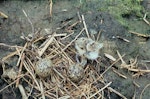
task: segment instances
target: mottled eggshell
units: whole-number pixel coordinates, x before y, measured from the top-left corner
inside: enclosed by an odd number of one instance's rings
[[[41,77],[46,77],[50,75],[52,71],[53,64],[51,60],[48,58],[43,58],[45,59],[41,59],[36,63],[35,70],[36,74],[40,76]]]
[[[70,65],[68,69],[68,75],[71,80],[71,81],[76,82],[78,82],[83,78],[84,74],[84,70],[80,64],[76,64],[74,65]]]

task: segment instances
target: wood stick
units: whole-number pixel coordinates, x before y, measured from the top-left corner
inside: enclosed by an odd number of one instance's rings
[[[40,79],[40,86],[41,90],[40,90],[42,95],[42,99],[45,99],[45,97],[43,85],[42,81]]]
[[[19,58],[16,66],[19,66],[19,64],[21,60],[23,53],[25,50],[27,46],[27,43],[26,43],[23,48],[21,52],[21,54],[17,49],[19,56]]]
[[[128,32],[134,34],[135,34],[135,35],[143,37],[150,37],[150,35],[146,35],[141,33],[130,31]]]
[[[38,53],[40,57],[41,57],[46,50],[52,42],[54,38],[54,34],[44,42],[45,44],[45,46],[41,49],[38,50]]]
[[[150,85],[150,83],[146,85],[142,91],[140,95],[140,99],[144,99],[142,97],[142,95],[146,88],[148,88]]]
[[[7,15],[0,11],[0,16],[1,16],[7,19],[9,17]]]
[[[28,99],[28,98],[25,92],[24,87],[20,84],[19,83],[18,87],[22,96],[22,99]]]
[[[30,71],[27,65],[28,65],[24,60],[23,64],[25,68],[29,73],[32,77],[38,88],[38,90],[40,90],[40,86],[36,78],[35,79],[35,75],[32,74],[31,69]]]
[[[4,61],[11,57],[15,55],[17,55],[18,52],[16,51],[14,52],[13,52],[2,58],[2,61]],[[20,52],[22,49],[19,49]]]
[[[70,36],[74,34],[74,32],[71,33],[60,39],[61,40],[63,40]]]
[[[22,70],[24,58],[25,54],[22,54],[21,62],[20,65],[18,74],[16,83],[16,87],[18,87],[19,83],[20,77]]]
[[[119,58],[109,66],[101,75],[103,75],[115,64],[121,59]],[[126,55],[121,56],[124,57]]]
[[[106,88],[111,85],[112,82],[110,82],[98,91],[89,97],[89,99],[93,97],[97,94],[102,91]]]
[[[84,27],[77,36],[76,36],[74,40],[72,40],[68,45],[67,44],[65,48],[63,48],[63,51],[67,49],[74,41],[76,41],[77,38],[81,35],[84,30]]]
[[[84,15],[82,15],[82,19],[85,30],[88,38],[90,38],[89,33],[87,29],[87,27],[85,21]]]
[[[115,68],[113,68],[113,72],[114,72],[120,76],[121,77],[125,79],[126,79],[128,78],[124,75],[115,70]]]
[[[34,27],[30,19],[24,9],[22,10],[24,14],[28,20],[29,24],[30,23],[32,30],[32,34],[35,34],[34,33]],[[32,35],[32,36],[33,36],[34,35]]]
[[[50,17],[52,17],[52,12],[53,2],[54,1],[50,0],[50,6],[49,4],[50,10]]]
[[[108,87],[108,89],[118,95],[124,99],[128,99],[126,97],[117,91],[110,87]]]
[[[146,18],[147,15],[146,12],[143,18],[144,22],[148,24],[150,27],[150,23]]]

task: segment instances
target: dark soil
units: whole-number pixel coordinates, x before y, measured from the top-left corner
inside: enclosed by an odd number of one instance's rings
[[[138,59],[138,66],[143,68],[150,69],[149,63],[150,61],[150,42],[149,38],[145,38],[129,33],[129,28],[120,24],[116,18],[108,12],[104,11],[94,10],[93,6],[90,6],[89,2],[86,2],[88,6],[80,4],[81,3],[69,0],[62,0],[64,1],[58,0],[54,1],[53,8],[53,14],[51,18],[49,15],[49,1],[45,0],[46,1],[39,1],[21,0],[16,1],[10,0],[12,1],[6,0],[8,1],[0,1],[0,11],[8,15],[8,19],[3,19],[5,18],[0,17],[0,43],[4,43],[10,45],[16,45],[20,46],[24,45],[25,41],[20,38],[22,34],[26,35],[26,36],[32,32],[31,26],[24,14],[22,10],[24,9],[28,15],[32,22],[34,27],[35,31],[39,29],[41,34],[45,34],[44,29],[50,29],[52,33],[55,31],[58,33],[69,33],[70,30],[66,28],[72,24],[76,22],[78,18],[77,12],[79,12],[85,16],[85,20],[87,25],[87,28],[91,34],[95,31],[95,37],[97,37],[99,31],[102,31],[101,36],[99,41],[104,43],[104,47],[99,55],[102,57],[102,68],[107,68],[111,63],[104,55],[105,52],[117,58],[118,56],[116,51],[118,50],[122,55],[126,54],[123,59],[128,64],[130,59],[134,59],[138,56],[137,61]],[[111,69],[104,74],[104,79],[108,82],[112,81],[111,87],[118,91],[129,99],[132,99],[135,94],[135,99],[139,99],[141,93],[143,89],[146,85],[150,83],[150,74],[146,73],[137,77],[131,77],[135,73],[129,71],[125,69],[120,69],[120,62],[119,62],[113,66],[118,72],[127,76],[127,80],[119,76]],[[21,97],[19,90],[13,85],[3,90],[5,91],[0,92],[0,99],[20,99]],[[150,29],[148,25],[142,20],[135,22],[136,17],[132,16],[134,17],[129,17],[128,21],[131,21],[131,26],[133,26],[132,31],[138,31],[136,32],[146,31],[150,36]],[[15,49],[4,46],[0,46],[0,57],[1,59],[5,56],[11,52],[15,50]],[[148,99],[150,96],[150,86],[144,91],[142,99]],[[3,78],[0,78],[0,89],[4,88],[10,82],[6,82]],[[79,24],[72,28],[75,33],[79,33],[83,26]],[[150,2],[147,0],[143,1],[143,5],[146,9],[150,9]],[[16,64],[17,58],[12,59],[14,60],[7,61],[8,66],[12,66]],[[114,93],[110,93],[110,99],[120,99],[120,97]],[[130,41],[129,43],[117,38],[117,36],[127,39]],[[3,73],[2,66],[0,66],[0,76]],[[63,24],[69,21],[71,22],[66,26]],[[140,87],[135,86],[133,82],[136,82]],[[91,5],[97,5],[94,2],[94,0]],[[147,16],[148,20],[150,21],[150,16]],[[84,0],[79,0],[82,1]],[[144,26],[144,31],[143,29]],[[68,38],[71,39],[73,38]]]

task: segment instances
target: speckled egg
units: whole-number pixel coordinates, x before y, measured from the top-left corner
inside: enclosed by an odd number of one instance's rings
[[[68,75],[71,80],[71,81],[75,82],[79,82],[84,76],[84,71],[83,66],[79,65],[81,64],[76,64],[74,65],[70,65],[68,69]]]
[[[53,64],[51,60],[48,58],[43,58],[45,59],[41,59],[36,63],[35,70],[36,74],[41,77],[46,77],[50,75],[52,71]]]

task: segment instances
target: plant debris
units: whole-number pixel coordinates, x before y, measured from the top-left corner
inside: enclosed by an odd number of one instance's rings
[[[13,46],[2,43],[0,43],[0,46],[4,46],[9,48],[13,48],[15,51],[10,53],[2,58],[1,62],[5,65],[15,56],[17,56],[17,64],[7,69],[2,65],[3,71],[3,75],[1,76],[8,84],[7,86],[0,90],[0,92],[11,86],[16,85],[16,88],[18,88],[21,94],[23,99],[27,99],[30,97],[35,98],[39,98],[46,99],[44,98],[57,99],[100,99],[104,99],[110,96],[112,92],[121,98],[126,99],[128,98],[122,94],[111,86],[113,82],[112,81],[108,81],[104,78],[104,74],[110,70],[111,70],[115,73],[120,77],[124,78],[126,81],[127,76],[118,71],[114,65],[118,63],[121,69],[126,69],[129,71],[134,73],[133,76],[142,75],[150,72],[150,70],[146,69],[142,69],[138,67],[137,57],[133,60],[128,60],[131,62],[127,63],[122,58],[126,55],[121,55],[117,50],[117,56],[113,56],[107,53],[103,53],[105,57],[100,57],[101,51],[105,45],[103,42],[98,41],[101,30],[99,33],[96,40],[91,38],[86,24],[86,21],[83,14],[81,17],[78,11],[78,16],[79,20],[68,26],[69,22],[65,20],[63,24],[63,28],[66,27],[70,32],[72,28],[78,24],[84,27],[80,27],[80,31],[77,35],[73,32],[58,34],[56,30],[62,29],[62,27],[51,32],[49,29],[43,29],[48,33],[44,35],[40,35],[41,30],[35,30],[33,25],[26,12],[23,9],[23,12],[31,26],[32,31],[28,36],[22,35],[21,37],[25,42],[24,46]],[[53,4],[52,0],[50,0],[49,3],[50,8],[49,13],[50,17],[52,17],[52,10]],[[132,42],[127,39],[121,37],[120,35],[116,37],[126,42]],[[135,33],[136,32],[129,32],[143,37],[149,37],[149,35],[147,36]],[[103,59],[108,60],[109,67],[106,61],[102,63]],[[0,15],[7,18],[7,16],[0,12]],[[68,39],[71,35],[72,39],[69,41]],[[103,68],[101,64],[104,64]],[[118,62],[121,60],[121,63]]]

